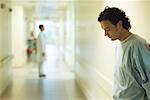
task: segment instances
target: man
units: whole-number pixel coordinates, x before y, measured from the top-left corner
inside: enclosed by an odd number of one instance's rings
[[[99,14],[98,21],[99,21],[102,28],[105,32],[105,36],[108,36],[112,41],[117,40],[121,41],[120,42],[116,49],[116,63],[114,75],[114,88],[113,99],[116,100],[150,100],[148,92],[149,94],[150,92],[150,48],[148,43],[143,39],[137,35],[132,33],[129,31],[131,27],[129,18],[126,15],[124,11],[118,8],[112,7],[113,8],[107,7]]]
[[[38,65],[39,73],[39,77],[45,77],[46,76],[43,72],[43,65],[44,61],[46,58],[45,59],[46,54],[45,51],[46,45],[44,31],[44,26],[43,25],[39,25],[39,28],[41,32],[39,34],[37,40],[37,57]]]

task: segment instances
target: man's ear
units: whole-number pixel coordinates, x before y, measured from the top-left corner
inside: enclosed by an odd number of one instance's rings
[[[123,27],[123,23],[120,19],[120,21],[118,21],[117,26],[117,28],[122,28]]]

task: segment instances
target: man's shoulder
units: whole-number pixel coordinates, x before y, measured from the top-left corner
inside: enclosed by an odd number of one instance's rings
[[[135,45],[139,46],[142,45],[146,43],[146,40],[140,36],[135,34],[134,35],[132,41],[132,43],[130,44],[137,46]]]
[[[150,47],[148,42],[143,38],[137,35],[136,35],[134,40],[132,42],[130,46],[131,47],[133,51],[138,52],[145,52],[150,51]]]
[[[144,42],[146,41],[142,35],[134,34],[135,39],[139,41]]]

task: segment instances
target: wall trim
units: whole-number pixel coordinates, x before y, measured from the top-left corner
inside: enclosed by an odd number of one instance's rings
[[[76,81],[78,85],[83,92],[87,100],[95,100],[94,97],[90,92],[86,86],[85,86],[83,81],[78,78],[80,77],[75,77],[77,78]]]
[[[112,88],[113,86],[113,82],[104,75],[103,74],[98,71],[100,70],[94,69],[95,73],[98,78],[96,78],[100,80],[94,80],[97,81],[98,85],[102,88],[104,89],[104,90],[108,95],[108,96],[112,98],[112,94],[113,92]]]

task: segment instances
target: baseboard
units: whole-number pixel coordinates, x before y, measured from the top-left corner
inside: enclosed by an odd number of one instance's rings
[[[6,87],[3,87],[0,91],[0,96],[4,94],[2,93],[6,93],[5,92],[12,84],[12,80],[9,80],[5,86]]]
[[[107,93],[109,97],[112,97],[112,93],[113,93],[112,89],[113,85],[113,82],[104,75],[97,70],[96,69],[94,70],[96,75],[94,75],[98,78],[95,78],[99,80],[96,80],[97,84],[102,88],[103,88],[106,93],[106,95]]]
[[[77,78],[76,81],[78,85],[84,94],[86,98],[86,100],[95,100],[94,97],[86,86],[85,86],[83,81],[76,77]]]

